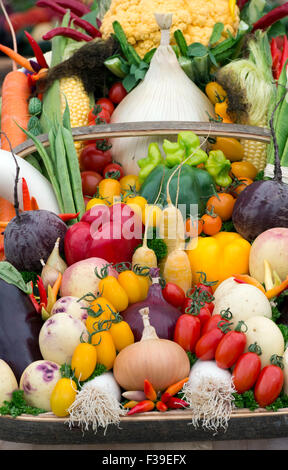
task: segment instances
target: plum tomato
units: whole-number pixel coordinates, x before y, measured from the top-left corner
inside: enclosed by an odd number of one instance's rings
[[[256,400],[260,407],[265,407],[270,405],[277,399],[280,394],[284,384],[284,374],[282,369],[283,365],[280,367],[277,365],[272,363],[264,367],[261,371],[257,379],[254,389],[254,395]]]
[[[115,104],[119,104],[127,94],[127,92],[121,82],[115,82],[111,87],[108,94],[110,100]]]
[[[103,178],[99,173],[92,171],[82,171],[81,173],[82,187],[83,195],[92,197],[96,194],[98,185]]]
[[[99,105],[96,105],[89,111],[88,116],[88,125],[95,125],[103,123],[109,123],[111,118],[110,113]]]
[[[98,149],[96,145],[92,143],[93,144],[86,145],[81,152],[80,157],[80,162],[81,168],[85,171],[93,171],[101,174],[105,167],[111,163],[112,163],[112,155],[110,150],[104,151]]]
[[[99,105],[103,108],[101,109],[105,109],[110,115],[111,116],[114,110],[114,105],[112,101],[108,98],[107,98],[104,97],[97,100],[96,105]]]
[[[178,308],[182,306],[185,300],[185,293],[183,289],[179,286],[176,284],[170,282],[170,284],[168,281],[162,291],[162,292],[164,299],[170,304]]]

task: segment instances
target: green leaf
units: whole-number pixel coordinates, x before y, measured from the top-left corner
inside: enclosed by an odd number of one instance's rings
[[[22,275],[13,265],[6,261],[2,261],[1,263],[0,261],[0,278],[9,284],[15,286],[25,293],[29,295],[32,294],[32,287],[30,283],[25,283],[24,279],[23,279]]]
[[[219,22],[215,24],[209,41],[209,44],[213,45],[214,44],[218,42],[221,38],[222,33],[224,29],[224,24],[220,22]]]
[[[135,75],[129,74],[123,79],[122,83],[124,87],[128,93],[136,86],[137,82]]]
[[[205,56],[208,52],[208,51],[207,47],[206,47],[200,43],[195,42],[195,43],[192,44],[188,46],[187,53],[188,56],[191,57],[201,57]]]
[[[217,67],[218,67],[218,64],[212,52],[210,51],[209,50],[208,54],[212,64]]]
[[[9,415],[13,417],[19,416],[23,414],[38,415],[46,412],[46,410],[30,406],[26,402],[24,396],[24,390],[13,390],[12,397],[11,401],[4,401],[3,405],[0,408],[0,415]]]

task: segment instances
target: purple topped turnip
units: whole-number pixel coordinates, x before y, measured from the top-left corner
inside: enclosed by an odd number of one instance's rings
[[[246,239],[251,242],[260,234],[269,229],[277,227],[288,228],[288,185],[283,182],[281,166],[279,155],[279,150],[274,127],[274,116],[278,107],[286,96],[286,92],[281,100],[277,104],[271,116],[270,123],[273,144],[275,151],[274,176],[272,180],[257,181],[247,186],[245,190],[241,192],[236,201],[234,208],[232,217],[233,223],[237,232]]]

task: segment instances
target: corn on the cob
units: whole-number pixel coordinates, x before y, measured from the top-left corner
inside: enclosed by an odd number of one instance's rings
[[[63,115],[65,109],[66,103],[65,97],[66,97],[70,112],[71,128],[79,127],[88,125],[88,115],[90,108],[90,98],[85,90],[82,82],[79,78],[75,77],[69,77],[67,78],[63,78],[60,80],[61,102],[61,114]],[[78,156],[79,156],[83,147],[83,142],[79,141],[75,142],[75,146]]]
[[[243,160],[251,163],[257,168],[258,172],[264,170],[267,160],[267,143],[259,142],[251,140],[243,139],[240,141],[244,149],[244,155]],[[259,123],[259,127],[267,127],[267,122],[263,123]]]

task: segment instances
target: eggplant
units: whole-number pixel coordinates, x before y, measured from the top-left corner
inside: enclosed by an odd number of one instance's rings
[[[261,181],[257,181],[248,186],[239,195],[234,206],[232,217],[232,221],[237,232],[251,243],[260,234],[269,229],[279,227],[284,228],[288,228],[288,185],[283,182],[281,164],[279,154],[279,149],[274,128],[274,116],[277,109],[287,94],[285,94],[278,103],[273,111],[270,121],[270,126],[273,144],[275,149],[274,178]]]
[[[64,239],[68,226],[62,221],[58,215],[47,210],[35,210],[18,213],[8,224],[4,232],[4,248],[6,260],[11,263],[14,267],[20,271],[29,271],[40,272],[42,268],[41,259],[46,262],[54,247],[56,240],[60,238],[59,253],[64,254]]]
[[[32,362],[43,359],[40,351],[38,339],[43,322],[41,316],[36,311],[28,295],[23,292],[15,286],[0,279],[0,359],[4,360],[11,368],[14,373],[18,383],[25,368]]]

